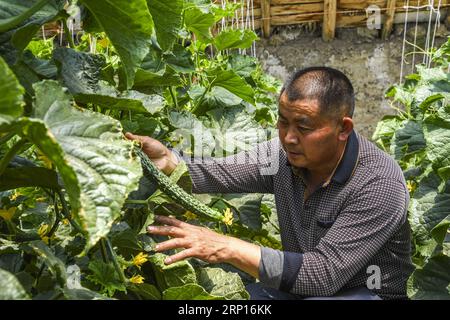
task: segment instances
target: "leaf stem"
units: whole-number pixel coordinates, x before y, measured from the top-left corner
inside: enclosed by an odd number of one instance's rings
[[[111,244],[110,240],[108,238],[104,238],[102,239],[106,245],[106,249],[107,249],[113,263],[116,271],[119,275],[120,278],[123,283],[126,283],[127,280],[117,260],[117,258]]]
[[[169,86],[169,91],[175,106],[178,111],[178,102],[173,90],[173,87],[171,86]]]
[[[67,203],[64,198],[64,196],[61,191],[62,190],[58,190],[56,191],[60,199],[60,201],[62,205],[62,212],[64,217],[68,219],[73,228],[79,232],[79,233],[84,234],[84,233],[80,226],[71,218],[67,204]]]
[[[40,0],[27,10],[21,13],[20,15],[5,19],[0,20],[0,33],[2,33],[11,29],[12,29],[30,17],[35,13],[38,11],[47,4],[50,0]]]

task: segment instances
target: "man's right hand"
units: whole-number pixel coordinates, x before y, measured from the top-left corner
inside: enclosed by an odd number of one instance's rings
[[[179,162],[176,156],[165,146],[157,140],[147,136],[143,136],[135,135],[129,132],[128,131],[125,135],[126,138],[130,140],[135,140],[140,142],[142,146],[142,149],[147,156],[154,162],[157,167],[167,175],[170,175],[174,169],[175,169]]]

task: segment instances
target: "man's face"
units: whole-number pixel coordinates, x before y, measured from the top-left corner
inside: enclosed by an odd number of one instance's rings
[[[318,101],[306,99],[292,102],[288,100],[287,96],[284,92],[280,97],[279,106],[279,117],[277,125],[279,132],[279,137],[282,145],[287,155],[289,161],[293,166],[305,168],[309,170],[316,170],[334,159],[338,150],[339,134],[339,127],[336,122],[320,114]]]

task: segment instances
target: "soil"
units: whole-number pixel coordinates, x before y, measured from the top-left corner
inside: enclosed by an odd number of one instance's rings
[[[308,28],[292,26],[275,29],[269,39],[263,39],[257,43],[257,54],[266,72],[278,78],[284,82],[295,70],[310,66],[324,65],[338,69],[345,73],[352,82],[355,90],[356,104],[354,118],[356,130],[368,138],[372,136],[378,122],[384,115],[395,114],[395,110],[390,106],[390,102],[384,98],[386,90],[391,86],[399,82],[401,67],[403,43],[404,25],[396,24],[389,39],[385,41],[380,39],[378,30],[370,30],[366,28],[336,29],[336,39],[330,42],[324,42],[321,37],[320,29],[313,26]],[[415,24],[407,24],[406,40],[413,42],[415,33],[418,46],[424,47],[428,27],[427,23],[419,24],[416,33]],[[450,34],[443,23],[437,30],[434,43],[435,47],[444,43]],[[412,73],[412,54],[406,56],[405,62],[403,66],[403,75]],[[415,63],[422,62],[423,55],[415,53],[414,58]],[[412,52],[413,47],[405,43],[405,54]]]

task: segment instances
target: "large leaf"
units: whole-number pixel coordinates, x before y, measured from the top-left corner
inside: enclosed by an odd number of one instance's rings
[[[4,60],[0,56],[0,125],[4,122],[8,122],[13,119],[18,117],[22,114],[23,110],[23,99],[24,89],[19,83],[17,79]]]
[[[418,251],[425,256],[429,256],[438,242],[442,243],[447,230],[442,230],[442,232],[437,234],[431,231],[446,219],[450,211],[450,187],[449,183],[443,193],[438,193],[438,187],[440,183],[440,179],[433,172],[421,179],[419,186],[410,202],[410,213],[409,217],[411,226]]]
[[[184,4],[184,0],[173,0],[169,1],[163,0],[147,0],[148,7],[153,18],[158,42],[162,49],[165,51],[171,50],[174,43],[178,36],[178,32],[182,24],[182,12]]]
[[[450,166],[450,129],[440,127],[433,124],[427,124],[424,131],[427,147],[427,155],[430,160],[434,165],[435,168]]]
[[[208,77],[210,81],[212,86],[219,86],[224,88],[238,96],[244,100],[252,104],[255,104],[254,91],[252,87],[243,79],[232,70],[223,70],[215,69],[208,72]]]
[[[450,257],[440,254],[428,260],[427,264],[423,267],[418,267],[411,276],[408,281],[408,295],[411,299],[418,300],[450,300],[450,294],[449,290],[450,282]]]
[[[58,63],[60,76],[64,84],[70,91],[78,102],[85,103],[91,103],[106,107],[145,113],[154,113],[160,110],[164,105],[164,99],[158,95],[148,95],[135,91],[128,91],[120,93],[106,81],[101,79],[101,71],[105,66],[106,62],[103,56],[80,52],[67,48],[59,48],[54,50],[53,57]]]
[[[160,253],[157,253],[149,258],[152,264],[159,289],[163,291],[171,287],[177,287],[182,286],[189,283],[196,283],[196,276],[195,271],[189,262],[185,260],[180,261],[167,265],[163,262],[168,256]]]
[[[214,44],[218,50],[232,49],[237,48],[245,49],[250,47],[258,38],[256,34],[252,30],[246,29],[232,29],[228,30],[223,30],[216,36],[214,40]]]
[[[70,199],[78,221],[87,234],[87,249],[94,245],[98,240],[108,234],[114,220],[120,216],[122,206],[128,194],[135,189],[142,174],[142,169],[138,161],[131,161],[130,156],[132,144],[122,138],[121,127],[119,122],[106,116],[86,110],[82,111],[72,108],[70,98],[55,81],[45,81],[35,85],[36,95],[35,113],[37,117],[42,119],[50,129],[54,138],[58,141],[65,153],[65,158],[76,174],[76,184],[80,186],[79,205],[76,199]]]
[[[149,47],[155,35],[154,24],[153,20],[148,8],[146,0],[120,0],[98,1],[80,0],[90,11],[111,41],[118,53],[124,66],[126,89],[130,89],[133,84],[136,70],[140,65],[142,61],[149,51]]]
[[[426,147],[426,143],[424,138],[422,122],[418,121],[406,120],[400,126],[396,128],[393,138],[393,142],[391,146],[391,151],[394,155],[396,159],[400,159],[405,156],[410,155],[417,152],[422,150]]]
[[[209,13],[205,13],[196,6],[191,6],[184,11],[184,22],[187,29],[195,34],[199,38],[204,40],[211,38],[211,34],[210,29],[215,22],[215,18],[213,14]]]
[[[262,228],[262,216],[260,211],[263,194],[225,194],[224,197],[227,201],[237,209],[240,218],[240,222],[244,225],[252,229],[259,230]]]
[[[225,110],[221,109],[217,109],[210,111],[207,113],[210,118],[208,125],[210,131],[215,140],[215,156],[218,157],[253,148],[256,144],[266,140],[266,131],[245,111],[243,107],[234,107]]]
[[[203,155],[210,156],[214,148],[214,139],[211,133],[203,123],[190,113],[170,112],[168,119],[169,119],[171,125],[177,129],[170,133],[170,138],[177,150],[181,150],[189,155],[193,153],[195,157]]]
[[[241,299],[249,299],[249,295],[241,279],[237,273],[227,272],[219,268],[212,268],[206,267],[198,270],[197,274],[198,282],[206,291],[212,295],[234,300]]]
[[[60,189],[62,186],[59,184],[57,175],[55,171],[40,167],[21,167],[19,168],[7,168],[1,176],[0,174],[0,191],[6,190],[10,190],[23,187],[29,187],[36,186],[53,189]]]
[[[67,276],[65,264],[60,260],[44,242],[39,240],[40,241],[33,241],[23,247],[26,252],[35,254],[42,259],[47,266],[50,271],[56,278],[60,286],[63,287],[66,285],[67,280]]]
[[[23,51],[28,44],[42,25],[46,23],[54,20],[62,16],[62,12],[65,2],[64,0],[51,0],[49,3],[12,30],[0,34],[0,55],[4,56],[9,64],[14,64],[22,51]],[[37,2],[32,0],[0,0],[0,20],[9,19],[18,16],[33,6]]]
[[[11,273],[5,270],[0,269],[0,287],[2,288],[0,291],[0,300],[26,300],[30,299],[23,287],[15,276]]]
[[[175,287],[171,287],[167,289],[163,292],[163,300],[224,300],[224,297],[214,296],[209,293],[201,286],[197,284],[193,283],[189,283],[183,286]]]

